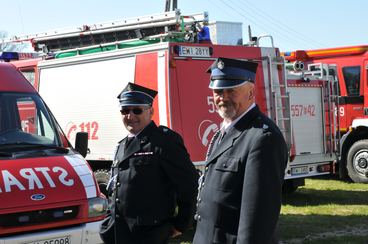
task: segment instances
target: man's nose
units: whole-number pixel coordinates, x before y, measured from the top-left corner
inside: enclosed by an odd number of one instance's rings
[[[228,100],[228,96],[229,98],[228,94],[229,95],[227,91],[223,91],[220,95],[220,99],[223,100]]]
[[[133,113],[131,109],[128,114],[125,115],[127,119],[131,119],[134,114]]]

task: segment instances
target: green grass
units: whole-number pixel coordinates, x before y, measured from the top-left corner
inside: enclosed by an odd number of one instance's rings
[[[311,244],[326,244],[330,243],[337,244],[368,244],[368,184],[361,184],[345,182],[329,178],[324,179],[307,179],[305,186],[301,187],[293,194],[283,196],[283,203],[280,216],[278,234],[283,244],[292,244],[296,243]],[[172,240],[169,244],[191,244],[195,230],[190,230],[180,237]]]
[[[305,186],[300,188],[293,194],[284,196],[279,225],[279,235],[281,240],[285,243],[306,243],[310,244],[325,243],[368,243],[368,185],[340,181],[332,179],[308,179]]]

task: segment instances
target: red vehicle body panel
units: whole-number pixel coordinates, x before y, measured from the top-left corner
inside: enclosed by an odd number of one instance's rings
[[[48,197],[41,202],[44,205],[60,202],[60,193],[68,193],[66,194],[62,194],[62,199],[66,202],[79,199],[80,200],[86,199],[86,194],[82,182],[72,167],[63,156],[55,156],[57,157],[32,158],[9,160],[4,160],[1,164],[1,169],[2,177],[0,177],[0,192],[7,201],[2,203],[2,212],[13,211],[12,208],[25,207],[38,207],[40,201],[31,200],[31,196],[41,192]]]
[[[38,93],[35,89],[21,73],[14,69],[4,68],[1,67],[5,66],[3,67],[11,65],[7,63],[0,63],[0,75],[2,78],[2,83],[0,87],[0,91],[15,91],[19,92]]]
[[[256,48],[240,46],[226,46],[212,45],[213,54],[210,59],[203,59],[201,60],[189,58],[181,59],[173,50],[177,44],[173,43],[170,45],[169,66],[169,89],[171,121],[172,128],[181,133],[190,152],[191,158],[194,162],[204,160],[206,153],[208,144],[213,135],[219,128],[222,120],[218,115],[214,104],[212,91],[207,87],[209,86],[210,74],[206,72],[214,60],[214,58],[222,57],[233,58],[242,58],[246,57],[250,60],[255,60],[259,61],[262,56],[260,48]],[[262,62],[259,62],[256,79],[256,101],[263,112],[267,112],[266,96],[265,94]],[[191,46],[189,43],[185,46]]]

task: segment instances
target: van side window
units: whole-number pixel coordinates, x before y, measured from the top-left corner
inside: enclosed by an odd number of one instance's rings
[[[360,88],[360,66],[353,66],[349,67],[345,67],[342,69],[346,87],[346,89],[349,97],[350,96],[359,96]]]
[[[22,69],[20,70],[21,72],[25,77],[32,85],[33,87],[35,84],[35,73],[34,69],[24,69],[22,70]]]

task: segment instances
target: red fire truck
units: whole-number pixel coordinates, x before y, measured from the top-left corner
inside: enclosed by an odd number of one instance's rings
[[[65,135],[36,90],[14,66],[8,63],[0,63],[0,203],[0,243],[4,244],[17,243],[29,244],[44,243],[102,243],[99,234],[99,225],[104,218],[107,205],[105,196],[100,192],[89,165],[78,152],[85,155],[87,151],[87,135],[77,134],[75,146],[76,150],[72,148]]]
[[[316,66],[314,70],[293,73],[288,82],[284,59],[276,47],[259,47],[259,39],[268,37],[253,38],[249,45],[226,45],[198,42],[190,26],[208,19],[206,14],[182,16],[179,11],[152,16],[146,16],[118,22],[87,26],[64,32],[57,31],[18,38],[17,41],[30,41],[35,48],[53,53],[52,58],[34,59],[13,63],[29,77],[51,108],[68,138],[72,140],[78,131],[89,132],[89,152],[86,158],[92,167],[101,186],[106,182],[116,143],[126,135],[118,110],[116,96],[127,83],[132,81],[159,91],[154,104],[156,123],[168,126],[181,134],[195,164],[200,168],[204,161],[209,140],[219,127],[221,120],[217,114],[211,92],[208,88],[209,76],[205,71],[217,57],[223,57],[250,60],[258,63],[256,82],[256,100],[262,111],[275,120],[284,134],[290,149],[290,161],[286,173],[285,189],[294,190],[303,183],[304,178],[332,173],[337,151],[337,137],[331,132],[337,124],[333,116],[335,94],[331,87],[333,83],[329,76],[317,73],[322,66]]]
[[[328,64],[328,68],[323,69],[324,74],[328,74],[334,81],[334,89],[338,95],[337,104],[335,115],[338,121],[338,126],[335,131],[336,137],[341,138],[339,145],[339,161],[340,165],[339,170],[341,177],[349,176],[354,182],[368,182],[368,85],[368,45],[362,45],[360,46],[355,46],[310,50],[299,50],[283,54],[290,65],[298,69],[309,66],[314,66],[321,63]]]

